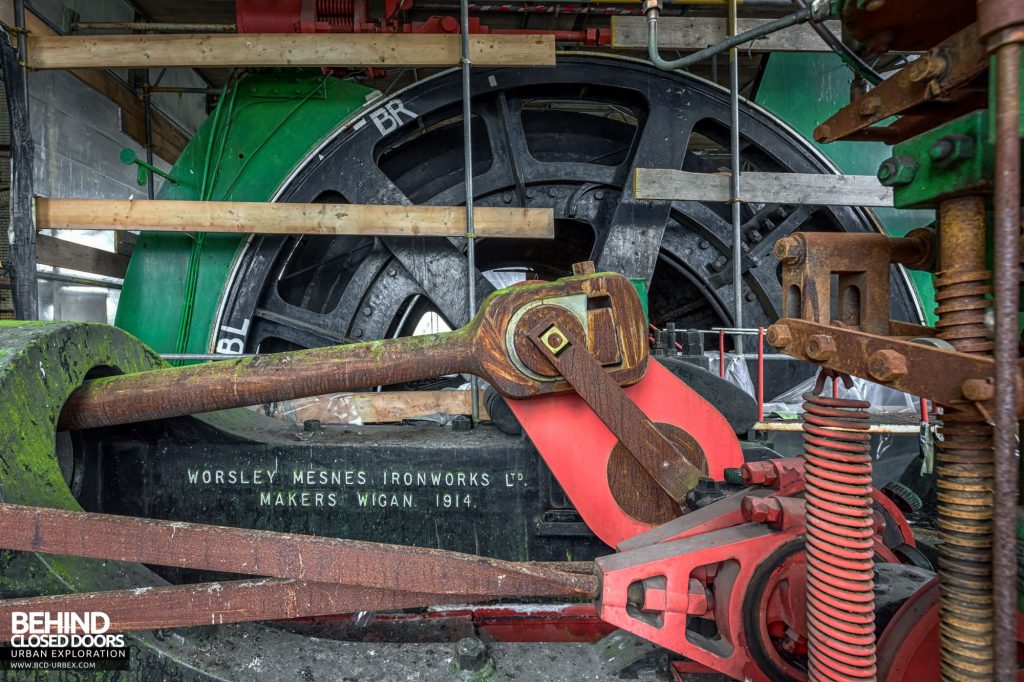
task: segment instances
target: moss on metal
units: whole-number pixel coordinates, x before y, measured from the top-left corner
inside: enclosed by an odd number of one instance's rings
[[[0,322],[0,426],[0,500],[8,503],[72,509],[80,508],[67,486],[58,465],[55,425],[66,397],[94,370],[123,373],[149,370],[165,365],[156,353],[126,333],[106,325],[67,322],[53,323]],[[0,598],[126,588],[166,583],[143,565],[9,551],[0,551]],[[90,674],[89,680],[210,679],[207,675],[181,665],[180,654],[169,655],[153,633],[138,633],[129,637],[136,663],[131,673],[115,672]],[[75,673],[39,672],[17,679],[79,679]]]

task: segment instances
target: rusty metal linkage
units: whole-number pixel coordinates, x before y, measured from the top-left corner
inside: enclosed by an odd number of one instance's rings
[[[440,550],[247,529],[51,509],[0,503],[0,549],[150,564],[260,576],[328,585],[272,582],[272,589],[294,594],[310,602],[320,599],[333,599],[330,606],[309,607],[335,612],[358,610],[380,590],[398,592],[374,608],[384,608],[409,602],[447,603],[489,599],[519,596],[592,598],[597,588],[595,576],[561,571],[540,565],[505,561]],[[166,597],[176,605],[171,614],[142,614],[151,619],[186,618],[190,604],[199,604],[206,614],[217,614],[228,608],[234,598],[250,592],[250,583],[237,583],[217,599],[197,598],[195,585],[164,589],[151,598],[157,602]],[[288,616],[269,605],[253,603],[251,610],[227,616],[237,621]],[[151,620],[141,624],[121,593],[114,593],[111,606],[121,605],[124,622],[136,629],[152,629]],[[334,586],[348,586],[358,590],[337,590]],[[301,600],[296,610],[305,609]]]
[[[973,24],[947,39],[836,113],[815,129],[813,138],[822,144],[844,139],[879,140],[892,144],[934,127],[939,123],[985,106],[984,92],[962,87],[987,70],[988,55],[978,37],[978,26]],[[899,122],[887,127],[870,127],[891,116],[906,113]],[[919,113],[915,108],[928,103],[939,108]]]
[[[783,318],[769,328],[767,334],[768,342],[788,355],[846,374],[886,385],[892,388],[966,411],[980,409],[982,414],[990,413],[995,394],[992,382],[995,361],[989,356],[975,355],[921,343],[901,335],[879,335],[791,318]],[[1018,366],[1017,375],[1018,386],[1024,385],[1024,373]],[[1024,405],[1017,401],[1017,414],[1024,416]]]
[[[609,376],[586,347],[586,339],[578,322],[566,311],[553,310],[546,314],[528,337],[546,361],[563,376],[647,472],[676,503],[684,501],[687,492],[695,487],[704,472],[700,466],[705,460],[699,444],[690,438],[688,451],[682,452],[671,442]]]
[[[617,364],[606,371],[621,386],[637,382],[643,375],[647,360],[646,324],[638,296],[629,280],[619,275],[604,273],[565,278],[552,283],[519,286],[493,293],[466,327],[447,333],[287,352],[204,365],[197,365],[91,380],[68,398],[57,429],[70,430],[172,417],[431,378],[447,374],[466,373],[482,377],[504,396],[517,398],[571,391],[572,387],[564,380],[531,372],[517,351],[524,345],[516,339],[529,332],[519,323],[530,309],[544,302],[572,311],[588,328],[588,341],[597,357],[614,357]]]
[[[167,585],[101,592],[23,598],[0,601],[0,643],[11,639],[11,613],[16,612],[93,611],[100,607],[110,620],[109,632],[121,632],[335,615],[360,611],[384,611],[431,606],[445,599],[436,594],[280,579],[257,579],[183,585]],[[457,596],[460,604],[489,600],[493,597],[466,594]]]
[[[837,320],[844,326],[875,334],[888,334],[890,329],[889,308],[890,264],[897,263],[919,269],[928,268],[933,259],[933,235],[927,228],[911,231],[907,237],[893,239],[883,234],[827,233],[804,233],[780,239],[774,247],[774,253],[783,265],[783,289],[782,308],[787,318],[799,318],[824,324]],[[838,276],[838,292],[832,292],[832,275]],[[837,294],[839,305],[837,311],[832,308],[833,293]]]

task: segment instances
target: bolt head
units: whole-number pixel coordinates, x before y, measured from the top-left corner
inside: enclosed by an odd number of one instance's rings
[[[806,251],[802,242],[797,237],[786,237],[777,241],[773,248],[773,253],[779,261],[785,264],[797,264],[805,255]]]
[[[473,671],[480,670],[487,665],[487,651],[485,645],[479,639],[472,637],[467,637],[458,641],[455,648],[455,663],[459,670]]]
[[[789,328],[785,325],[781,324],[774,324],[767,329],[766,336],[768,342],[774,347],[780,349],[787,347],[792,341],[792,335]]]
[[[908,371],[907,360],[905,356],[897,351],[890,349],[884,349],[872,353],[868,359],[868,370],[872,377],[881,382],[890,382],[907,375]]]
[[[861,115],[866,117],[874,115],[881,109],[882,103],[881,99],[876,95],[869,95],[860,102],[859,111]]]
[[[806,352],[808,356],[817,361],[825,361],[831,358],[837,351],[835,340],[829,335],[820,334],[812,336],[807,343]]]
[[[906,185],[913,181],[917,171],[918,165],[916,160],[912,157],[903,155],[888,158],[882,162],[877,173],[877,177],[882,184],[886,186],[895,186]]]
[[[985,402],[991,400],[995,397],[995,392],[994,385],[991,380],[985,379],[968,379],[962,384],[961,389],[964,397],[973,402]]]
[[[772,498],[761,498],[750,496],[745,496],[741,502],[741,511],[745,519],[751,522],[768,523],[774,523],[780,520],[783,512],[780,503],[776,500]]]

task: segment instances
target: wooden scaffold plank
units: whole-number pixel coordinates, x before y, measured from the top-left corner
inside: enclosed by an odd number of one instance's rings
[[[226,66],[249,67],[321,67],[325,66],[366,67],[403,67],[454,66],[460,63],[460,36],[456,34],[369,34],[194,34],[71,36],[30,36],[27,45],[29,67],[35,69],[201,67]],[[550,35],[499,35],[470,35],[470,59],[475,66],[522,66],[553,65],[555,61],[554,37]]]
[[[187,232],[256,233],[326,235],[420,236],[463,236],[467,233],[464,207],[391,205],[323,204],[142,200],[58,199],[36,197],[36,229],[101,229]],[[553,212],[548,209],[479,207],[474,210],[475,233],[481,237],[554,238]]]
[[[840,206],[863,206],[884,207],[893,205],[893,189],[884,186],[873,176],[756,172],[742,173],[740,200],[749,203]],[[730,198],[729,174],[687,172],[668,169],[636,169],[634,180],[636,198],[650,200],[727,202]]]

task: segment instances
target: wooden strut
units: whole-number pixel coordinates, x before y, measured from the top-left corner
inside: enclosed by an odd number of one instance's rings
[[[464,236],[466,232],[466,216],[462,207],[431,206],[181,201],[156,200],[60,199],[36,197],[36,229],[79,230],[142,230],[157,231],[329,235],[418,236]],[[475,231],[480,237],[554,238],[554,217],[551,209],[481,207],[474,210]]]
[[[461,57],[461,36],[453,34],[194,34],[71,36],[28,36],[28,67],[37,69],[142,68],[179,67],[206,68],[217,66],[253,67],[438,67],[459,65]],[[555,44],[553,35],[498,35],[470,35],[469,54],[475,66],[522,66],[555,65]]]
[[[285,618],[362,610],[375,610],[524,596],[539,597],[594,598],[598,583],[593,575],[566,572],[539,565],[491,559],[449,551],[238,528],[32,507],[0,503],[0,548],[14,550],[280,578],[266,582],[240,581],[201,586],[168,587],[42,598],[44,603],[62,610],[87,605],[105,611],[126,630],[199,624],[189,614],[191,609],[203,623]],[[0,614],[40,602],[36,599],[0,603]]]

